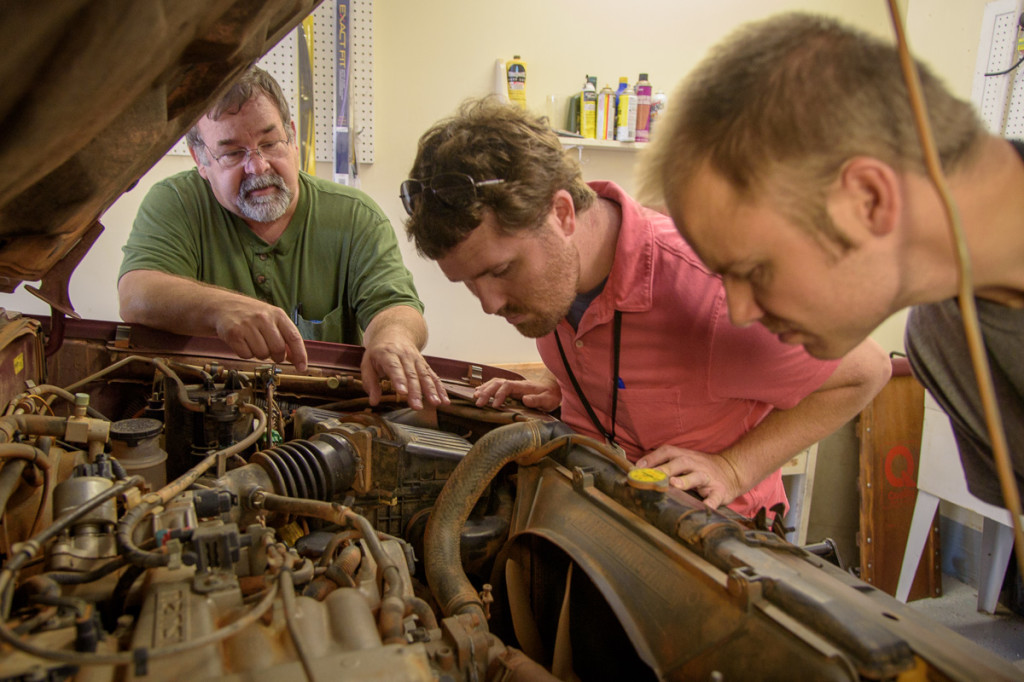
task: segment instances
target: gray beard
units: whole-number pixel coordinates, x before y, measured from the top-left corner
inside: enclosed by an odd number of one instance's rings
[[[263,223],[271,223],[282,217],[286,212],[292,200],[292,193],[286,186],[282,177],[271,170],[262,175],[246,175],[241,182],[236,204],[241,214],[246,218],[253,221]],[[270,195],[262,196],[249,196],[249,192],[274,186],[278,190]]]

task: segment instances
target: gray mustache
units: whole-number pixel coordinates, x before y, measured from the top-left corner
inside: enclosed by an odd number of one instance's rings
[[[281,189],[285,189],[283,178],[276,174],[271,173],[260,175],[249,175],[244,178],[240,185],[240,193],[247,194],[254,191],[271,187],[275,187]]]

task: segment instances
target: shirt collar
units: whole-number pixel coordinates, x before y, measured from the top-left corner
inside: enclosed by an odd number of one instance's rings
[[[644,207],[633,199],[618,185],[609,181],[595,181],[588,183],[599,196],[617,202],[621,207],[622,216],[612,268],[605,289],[594,303],[605,306],[609,317],[615,309],[625,312],[638,312],[650,309],[653,299],[655,239],[652,218],[664,218],[660,214]]]

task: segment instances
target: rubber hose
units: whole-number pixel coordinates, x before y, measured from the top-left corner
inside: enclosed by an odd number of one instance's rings
[[[480,496],[500,469],[521,456],[531,452],[556,436],[563,435],[569,428],[559,422],[529,421],[511,424],[494,429],[478,440],[450,476],[436,502],[425,532],[425,566],[427,581],[445,616],[457,615],[472,611],[484,616],[483,604],[462,568],[460,553],[460,538],[462,528]]]

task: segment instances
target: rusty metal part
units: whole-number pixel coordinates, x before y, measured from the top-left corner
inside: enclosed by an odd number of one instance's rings
[[[33,383],[43,383],[46,379],[45,350],[43,340],[42,325],[38,320],[22,316],[18,313],[0,308],[0,362],[11,370],[0,373],[0,405],[5,405],[9,415],[18,409],[12,401],[17,401],[16,396]],[[35,412],[41,406],[33,406],[24,411]]]
[[[785,543],[771,533],[753,530],[744,519],[728,512],[708,511],[693,496],[673,490],[662,492],[632,489],[613,465],[580,448],[567,448],[530,467],[520,467],[517,509],[506,554],[519,571],[505,572],[510,598],[519,601],[515,632],[534,633],[533,651],[543,663],[553,653],[560,613],[530,595],[566,594],[564,574],[574,566],[569,621],[613,623],[617,635],[574,638],[573,671],[580,677],[630,675],[644,666],[660,679],[749,679],[754,665],[759,679],[797,678],[821,680],[885,679],[915,674],[923,658],[931,675],[967,680],[977,673],[958,670],[954,659],[979,660],[977,646],[933,625],[922,627],[912,610],[816,557]],[[997,660],[977,661],[993,679],[1012,679]],[[523,576],[530,575],[529,592],[522,591]]]
[[[69,284],[74,271],[104,229],[101,223],[95,221],[82,233],[81,237],[63,257],[51,267],[42,280],[42,286],[38,288],[26,284],[24,288],[51,306],[54,316],[58,313],[77,319],[82,318],[74,309],[69,297]],[[48,349],[48,355],[57,349]]]

